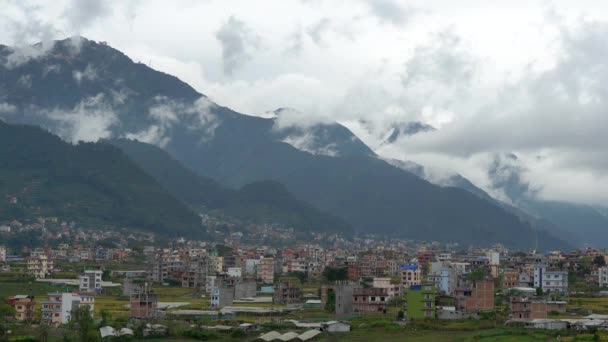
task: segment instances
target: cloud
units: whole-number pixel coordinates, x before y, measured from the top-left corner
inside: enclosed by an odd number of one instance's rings
[[[215,115],[212,112],[215,105],[205,97],[202,97],[192,103],[188,104],[180,101],[176,101],[163,96],[158,96],[153,100],[157,103],[149,107],[148,116],[154,122],[144,129],[134,132],[128,132],[124,136],[129,139],[136,139],[140,141],[157,145],[164,148],[171,142],[171,138],[172,130],[177,126],[184,127],[188,130],[197,133],[201,142],[209,141],[214,137],[216,128],[221,124],[221,120]]]
[[[14,105],[4,102],[0,102],[0,113],[13,113],[17,111],[17,107]]]
[[[98,77],[96,69],[90,64],[87,64],[86,68],[82,71],[73,71],[73,77],[76,82],[80,85],[83,80],[86,81],[92,81],[97,79]]]
[[[335,144],[328,144],[328,145],[319,147],[318,145],[317,138],[315,134],[310,132],[304,132],[301,134],[294,134],[290,135],[282,140],[284,142],[290,145],[299,150],[312,154],[319,155],[323,155],[335,157],[339,155],[337,148]]]
[[[70,28],[75,31],[79,32],[95,23],[98,20],[113,13],[112,9],[107,1],[93,0],[71,0],[64,12],[63,16],[67,21]]]
[[[406,8],[402,7],[400,3],[396,1],[392,0],[367,0],[369,6],[373,15],[380,19],[380,20],[388,22],[392,24],[400,26],[406,24],[414,14],[415,14],[416,10],[412,8]]]
[[[528,170],[522,163],[514,153],[495,153],[488,169],[488,175],[493,189],[501,191],[513,204],[521,200],[529,197],[533,197],[541,189],[533,189],[529,181],[523,179]]]
[[[316,22],[307,29],[307,33],[314,43],[319,46],[324,46],[324,35],[328,32],[330,28],[331,21],[328,17],[323,17]]]
[[[48,118],[59,124],[58,133],[63,139],[74,143],[80,141],[93,142],[101,139],[110,138],[112,134],[111,130],[112,126],[119,124],[118,117],[106,100],[105,96],[101,93],[96,96],[87,98],[78,103],[72,110],[65,110],[55,109],[47,114]]]
[[[242,21],[232,16],[221,26],[215,35],[216,39],[220,42],[222,49],[222,60],[224,73],[227,75],[232,75],[234,71],[252,59],[252,54],[259,48],[260,42],[259,36]]]

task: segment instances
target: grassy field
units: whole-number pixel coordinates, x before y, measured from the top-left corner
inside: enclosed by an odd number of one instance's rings
[[[591,313],[600,314],[608,314],[608,297],[574,297],[570,299],[568,305],[568,311],[574,310],[581,311],[583,315]]]

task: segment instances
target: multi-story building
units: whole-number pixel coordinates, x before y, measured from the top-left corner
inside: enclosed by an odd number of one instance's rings
[[[211,291],[211,296],[210,305],[212,308],[221,309],[227,306],[232,306],[234,299],[234,287],[229,285],[222,279],[216,279]]]
[[[385,288],[359,288],[354,288],[353,295],[353,307],[355,312],[379,313],[378,312],[386,313],[387,307],[387,303],[389,298],[388,294],[388,290]]]
[[[568,292],[568,271],[556,270],[552,270],[548,268],[546,264],[535,264],[534,267],[534,288],[541,288],[545,292],[556,292],[564,294]]]
[[[206,255],[200,255],[191,257],[185,262],[184,271],[182,275],[182,287],[189,288],[205,288],[206,280],[208,276],[212,274],[215,275],[215,269],[213,269],[213,265],[210,264],[209,259]]]
[[[519,272],[513,271],[507,271],[509,272],[504,272],[502,275],[502,288],[504,289],[508,289],[516,287],[520,286],[519,285],[520,276]]]
[[[141,319],[154,318],[157,316],[158,306],[158,295],[152,291],[151,287],[146,283],[134,287],[130,295],[130,318],[136,318]]]
[[[302,287],[299,279],[295,278],[288,277],[280,278],[273,295],[273,302],[276,304],[298,304],[302,303]]]
[[[261,283],[268,284],[272,284],[274,281],[274,273],[275,263],[274,258],[269,257],[265,257],[260,260],[258,265],[257,272],[257,277]]]
[[[547,318],[548,307],[546,301],[537,300],[533,300],[527,297],[519,296],[514,296],[510,298],[510,317],[514,319],[542,319]]]
[[[72,311],[81,306],[86,306],[90,311],[91,315],[93,315],[94,305],[94,296],[90,295],[75,293],[61,293],[57,292],[55,293],[48,293],[48,300],[41,301],[42,307],[41,306],[42,315],[41,322],[43,324],[56,327],[62,324],[68,323],[71,319]]]
[[[453,294],[456,286],[457,278],[457,274],[456,270],[447,263],[443,262],[432,262],[429,274],[427,278],[428,282],[434,284],[437,289],[445,294],[449,295]]]
[[[392,297],[400,295],[401,290],[399,284],[393,284],[391,280],[391,278],[373,278],[372,287],[377,288],[382,288],[386,289],[387,295],[390,297]]]
[[[9,298],[9,305],[13,306],[15,310],[15,319],[18,321],[24,321],[31,322],[34,318],[35,305],[34,296],[28,295],[17,295]]]
[[[494,284],[493,280],[484,280],[480,281],[474,281],[470,286],[463,288],[459,288],[455,290],[456,308],[458,310],[470,313],[474,312],[489,311],[494,310]]]
[[[436,290],[433,285],[429,283],[430,284],[419,284],[410,286],[407,290],[407,315],[408,319],[436,319]]]
[[[401,285],[405,288],[409,288],[414,285],[421,285],[421,270],[418,264],[406,264],[401,267]]]
[[[354,284],[346,281],[340,281],[342,282],[337,282],[333,285],[322,286],[321,291],[321,300],[323,308],[330,309],[337,315],[348,315],[353,313],[354,309],[353,302]]]
[[[42,279],[46,278],[50,276],[53,270],[54,266],[54,261],[46,255],[42,254],[43,255],[38,255],[28,258],[27,263],[27,269],[29,274],[37,279]]]
[[[608,267],[604,266],[606,267],[602,267],[598,268],[598,279],[599,287],[602,288],[608,287]]]
[[[6,262],[6,259],[7,251],[5,246],[0,246],[0,262]]]
[[[79,292],[92,292],[101,293],[102,289],[102,280],[103,270],[85,270],[83,274],[79,276]]]

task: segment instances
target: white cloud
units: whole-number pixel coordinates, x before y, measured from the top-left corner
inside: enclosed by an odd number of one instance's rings
[[[597,1],[553,1],[549,10],[545,1],[491,2],[478,0],[450,1],[412,1],[370,0],[348,1],[310,1],[288,0],[264,3],[236,0],[229,7],[220,1],[179,1],[171,5],[162,0],[113,2],[108,6],[91,3],[74,4],[70,1],[8,1],[0,14],[0,42],[17,46],[9,61],[12,66],[46,54],[51,39],[80,34],[121,49],[131,57],[178,76],[221,105],[256,116],[279,107],[292,107],[304,114],[290,117],[285,123],[309,124],[333,120],[346,123],[369,144],[376,146],[392,122],[423,121],[437,126],[440,130],[403,139],[393,146],[382,146],[379,153],[460,172],[486,189],[492,189],[486,171],[494,153],[515,152],[527,166],[526,179],[542,189],[539,197],[608,203],[603,186],[608,169],[606,142],[606,91],[602,81],[607,78],[608,3]],[[158,118],[139,135],[151,139],[161,137],[170,117]],[[218,121],[205,115],[204,107],[187,115],[193,126],[213,127]],[[372,133],[359,126],[361,118],[374,124]],[[100,120],[98,127],[108,126],[106,121]],[[64,14],[71,9],[77,11],[68,17]],[[46,43],[35,47],[29,45],[40,41]],[[108,96],[118,102],[123,96]],[[78,11],[91,4],[92,10]]]
[[[107,102],[103,93],[96,96],[85,99],[78,104],[71,110],[63,110],[57,109],[48,113],[48,118],[59,123],[59,135],[66,140],[73,142],[84,141],[89,142],[112,137],[111,126],[118,124],[117,116]]]

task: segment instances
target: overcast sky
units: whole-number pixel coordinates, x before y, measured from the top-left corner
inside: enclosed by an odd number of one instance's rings
[[[602,82],[608,80],[608,1],[501,1],[297,0],[257,1],[246,0],[116,1],[53,0],[45,1],[0,0],[0,44],[21,45],[76,35],[110,44],[135,60],[151,64],[153,68],[176,75],[218,103],[247,114],[260,115],[280,107],[293,107],[303,114],[298,122],[336,120],[346,125],[383,156],[416,161],[439,170],[455,170],[497,196],[505,196],[487,172],[500,160],[502,173],[516,172],[523,185],[542,198],[608,205],[608,89]],[[420,134],[381,147],[381,138],[390,122],[422,121],[438,128],[435,132]],[[365,129],[358,120],[373,122],[373,130]],[[517,159],[496,156],[514,152]]]

